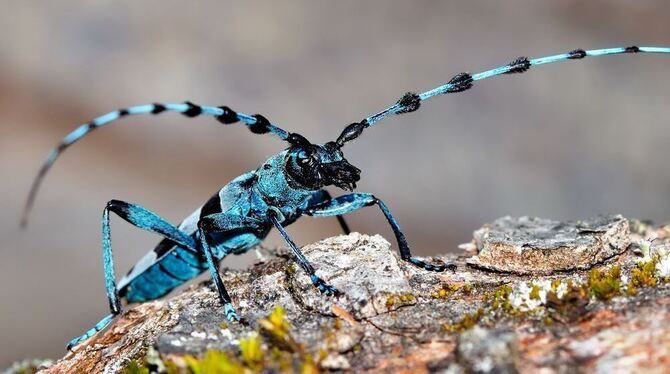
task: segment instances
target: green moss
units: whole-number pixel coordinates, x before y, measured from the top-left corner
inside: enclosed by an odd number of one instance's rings
[[[319,367],[316,365],[311,355],[307,355],[305,360],[300,366],[300,373],[303,374],[316,374],[320,373]]]
[[[415,300],[415,296],[412,294],[405,294],[399,296],[401,302],[408,303],[414,302]]]
[[[245,369],[238,361],[231,357],[225,352],[215,350],[211,350],[206,352],[202,359],[198,359],[191,355],[183,356],[189,369],[195,374],[207,374],[211,373],[224,374],[236,374],[245,372]]]
[[[472,293],[474,290],[474,286],[470,283],[465,283],[461,288],[462,293],[468,295]]]
[[[270,354],[270,360],[278,369],[281,373],[289,372],[293,370],[293,353],[282,350],[278,347],[272,347]]]
[[[621,294],[621,270],[619,266],[612,266],[609,270],[605,271],[594,269],[590,271],[588,279],[588,286],[591,294],[598,299],[606,301]]]
[[[279,346],[281,349],[293,352],[303,352],[303,347],[290,335],[290,324],[285,318],[285,311],[281,306],[277,306],[270,315],[266,318],[258,321],[261,331],[269,340],[271,344]]]
[[[233,279],[229,281],[231,285],[239,285],[243,283],[243,282],[242,278],[238,275],[236,275]]]
[[[142,366],[138,361],[134,360],[132,360],[126,368],[125,370],[125,374],[148,374],[150,373],[148,368]]]
[[[278,306],[272,312],[269,316],[259,321],[260,330],[247,338],[240,340],[239,352],[226,352],[214,350],[207,351],[203,356],[199,357],[189,355],[182,357],[188,368],[181,368],[174,362],[165,362],[166,368],[171,368],[172,373],[179,373],[186,369],[190,370],[193,374],[218,373],[226,374],[233,373],[282,372],[294,372],[299,371],[305,373],[318,373],[321,360],[327,356],[327,352],[319,352],[316,358],[291,336],[289,323],[286,319],[284,309]]]
[[[388,297],[385,304],[387,309],[391,309],[395,306],[401,306],[413,304],[417,300],[413,294],[401,294],[399,295],[392,295]]]
[[[19,369],[16,372],[16,374],[33,374],[37,372],[37,369],[34,368],[24,367]]]
[[[464,295],[470,295],[474,290],[474,286],[468,282],[463,284],[443,284],[431,292],[430,296],[435,299],[449,299],[453,295],[458,292]]]
[[[501,309],[506,312],[509,313],[513,311],[513,308],[510,301],[509,302],[509,297],[513,290],[511,286],[505,284],[500,286],[491,294],[487,298],[491,303],[491,309],[495,311],[496,310]]]
[[[435,299],[447,299],[455,293],[461,289],[461,286],[457,284],[443,284],[432,292],[431,293],[431,297]]]
[[[559,287],[560,287],[562,283],[561,279],[557,279],[559,278],[552,280],[551,285],[551,287],[552,291],[556,293],[557,292]]]
[[[290,324],[285,318],[285,311],[281,306],[277,306],[269,316],[265,319],[260,320],[259,323],[262,328],[279,338],[284,339],[289,335]]]
[[[531,290],[529,294],[529,298],[533,300],[540,300],[540,293],[541,289],[539,285],[533,284],[531,288]]]
[[[634,287],[655,287],[658,283],[658,279],[656,275],[656,266],[659,260],[658,256],[653,256],[650,261],[644,262],[638,262],[631,272],[631,279],[630,284]]]
[[[165,373],[168,374],[180,374],[183,372],[179,366],[175,363],[172,361],[166,361],[165,363],[164,361],[165,369]]]
[[[291,293],[296,293],[299,288],[296,282],[295,276],[297,271],[295,266],[293,263],[289,263],[285,268],[284,273],[285,271],[285,286],[287,290]]]
[[[277,306],[268,317],[259,321],[260,329],[247,338],[240,340],[239,351],[230,351],[210,350],[200,356],[184,355],[181,359],[162,361],[158,354],[153,362],[149,351],[145,359],[155,365],[166,368],[162,372],[168,374],[179,374],[183,373],[204,374],[212,373],[221,374],[271,372],[287,372],[318,373],[321,361],[329,354],[321,349],[315,357],[291,336],[290,331],[291,326],[285,317],[284,309]],[[149,374],[146,364],[132,360],[124,372],[131,374]],[[338,331],[341,327],[339,320],[335,320],[333,328]]]
[[[463,329],[469,329],[473,327],[480,321],[484,314],[484,312],[483,308],[479,308],[476,312],[465,316],[464,318],[460,323]]]
[[[261,340],[258,334],[255,334],[248,338],[240,340],[240,344],[241,356],[245,366],[255,371],[260,371],[264,366],[264,353],[261,346]]]
[[[435,299],[446,299],[448,294],[446,290],[442,288],[437,289],[439,290],[434,291],[431,293],[431,297]]]
[[[479,308],[476,312],[465,315],[460,321],[454,324],[443,324],[443,330],[447,332],[459,332],[464,331],[470,329],[476,325],[481,320],[485,313],[484,308]]]
[[[560,285],[560,280],[555,287],[552,283],[552,290],[546,293],[546,307],[549,315],[546,317],[552,320],[569,321],[581,316],[585,313],[585,308],[589,301],[589,291],[587,285],[573,283],[570,279],[566,284],[566,288],[561,298],[557,297],[557,290]]]

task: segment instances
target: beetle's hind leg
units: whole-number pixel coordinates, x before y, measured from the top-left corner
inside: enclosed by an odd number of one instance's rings
[[[396,237],[400,253],[402,259],[426,270],[440,272],[447,270],[455,270],[457,265],[451,264],[432,264],[413,256],[412,255],[406,239],[397,222],[386,205],[379,199],[369,193],[352,193],[319,203],[306,209],[304,213],[311,216],[329,216],[346,214],[368,206],[377,205],[385,216],[391,227]]]
[[[103,211],[102,220],[102,239],[104,272],[106,289],[111,313],[82,335],[71,340],[67,346],[68,350],[102,330],[112,321],[115,316],[121,313],[122,309],[116,282],[111,243],[109,212],[113,212],[126,221],[139,228],[156,233],[179,244],[197,254],[196,244],[194,239],[157,215],[138,205],[116,200],[110,200]]]
[[[93,327],[85,332],[85,333],[71,340],[67,345],[67,350],[71,350],[80,343],[90,338],[98,332],[104,329],[113,319],[117,315],[112,313],[106,316]]]

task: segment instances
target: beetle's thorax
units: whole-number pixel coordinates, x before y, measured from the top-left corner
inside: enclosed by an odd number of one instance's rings
[[[256,188],[268,205],[277,206],[298,206],[315,192],[306,188],[292,181],[285,171],[285,165],[287,154],[286,150],[271,157],[256,171],[257,177]]]

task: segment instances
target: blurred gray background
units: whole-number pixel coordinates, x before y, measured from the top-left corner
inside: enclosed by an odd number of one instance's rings
[[[21,357],[60,357],[66,342],[107,314],[100,255],[100,213],[111,197],[139,203],[177,223],[230,179],[256,166],[285,145],[270,136],[255,136],[242,126],[224,127],[205,117],[191,120],[175,114],[127,119],[96,132],[66,153],[47,176],[27,231],[18,230],[19,213],[34,175],[51,147],[80,123],[119,107],[156,101],[225,104],[247,113],[260,113],[289,130],[298,131],[314,141],[334,140],[344,126],[386,107],[408,90],[423,91],[441,84],[460,71],[476,72],[506,63],[521,55],[536,57],[581,48],[670,44],[670,1],[466,1],[329,1],[259,2],[95,1],[48,2],[3,0],[0,16],[0,359],[0,368]],[[579,218],[601,213],[616,213],[662,221],[670,217],[670,173],[663,169],[669,156],[669,56],[629,55],[544,66],[525,74],[486,81],[465,93],[435,99],[415,113],[384,121],[346,148],[348,159],[364,171],[358,190],[374,192],[393,209],[418,255],[457,251],[457,245],[470,239],[472,230],[502,215],[535,215],[556,219]],[[116,219],[112,227],[118,272],[123,272],[159,240]],[[302,245],[340,232],[335,219],[304,219],[288,230]],[[371,208],[348,217],[355,231],[393,236],[379,212]],[[282,244],[273,232],[268,245]],[[239,258],[224,263],[239,266]]]

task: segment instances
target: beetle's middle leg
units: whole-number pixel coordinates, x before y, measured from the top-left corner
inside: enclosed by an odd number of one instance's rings
[[[261,221],[253,218],[225,213],[215,213],[201,218],[198,224],[199,236],[210,274],[212,278],[223,306],[226,317],[229,321],[243,321],[235,310],[230,297],[221,279],[217,262],[212,249],[215,245],[211,238],[210,234],[218,232],[225,232],[240,231],[245,232],[260,230],[264,227]]]
[[[336,288],[328,284],[316,274],[315,270],[306,257],[290,237],[280,222],[275,211],[269,209],[268,216],[283,238],[287,243],[291,249],[296,259],[296,261],[304,270],[309,276],[314,286],[318,288],[320,292],[329,296],[338,294],[339,292]]]
[[[437,265],[426,262],[412,255],[406,239],[397,222],[386,205],[379,199],[369,193],[354,193],[345,195],[315,205],[305,210],[304,213],[311,216],[329,216],[346,214],[368,206],[377,205],[385,216],[391,227],[396,237],[400,253],[402,259],[409,262],[414,265],[430,271],[440,272],[449,269],[454,271],[457,267],[453,264],[443,264]]]

